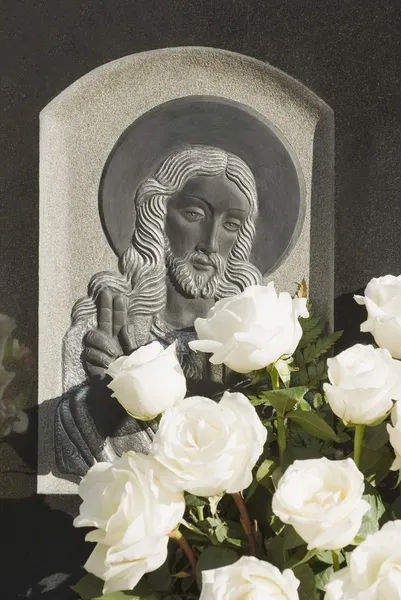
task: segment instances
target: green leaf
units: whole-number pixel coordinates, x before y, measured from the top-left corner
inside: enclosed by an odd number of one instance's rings
[[[257,470],[256,475],[256,481],[261,485],[262,485],[271,491],[272,485],[271,480],[271,476],[277,467],[276,461],[269,459],[265,459],[262,463]]]
[[[191,575],[182,580],[182,585],[181,583],[182,590],[184,593],[188,591],[191,586],[195,583],[195,578]]]
[[[276,390],[264,392],[264,396],[269,403],[276,409],[276,411],[282,414],[290,410],[302,399],[304,395],[308,390],[308,387],[296,387]]]
[[[283,522],[274,514],[272,514],[270,519],[270,523],[269,523],[272,530],[277,536],[281,534],[284,530],[285,526]],[[284,541],[284,536],[283,539]]]
[[[390,470],[390,468],[394,458],[390,449],[387,446],[383,446],[376,451],[364,448],[362,452],[360,464],[360,469],[365,476],[365,477],[372,485],[376,485],[386,477]]]
[[[309,411],[313,410],[312,409],[309,403],[306,399],[302,398],[303,399],[299,400],[298,405],[300,410]]]
[[[260,405],[265,405],[266,401],[264,395],[257,396],[249,394],[248,396],[247,396],[251,404],[255,407],[262,406]]]
[[[338,437],[332,428],[320,416],[313,412],[312,412],[298,410],[287,413],[287,418],[294,422],[305,431],[309,434],[321,440],[327,440],[338,441]]]
[[[283,540],[284,538],[284,550],[289,550],[301,546],[305,544],[305,542],[299,535],[291,525],[286,525],[284,531]]]
[[[201,572],[206,570],[214,569],[232,564],[238,560],[238,554],[233,550],[215,546],[208,546],[201,554],[197,562],[196,570],[198,586],[201,588],[201,583],[202,579]]]
[[[145,581],[141,581],[134,589],[133,591],[120,591],[107,594],[102,594],[104,582],[89,573],[83,577],[72,589],[80,596],[81,600],[159,600],[159,596],[151,592],[149,585]]]
[[[196,508],[206,506],[208,503],[207,499],[202,497],[203,498],[187,493],[185,495],[185,502],[187,507],[192,507]]]
[[[79,580],[75,586],[72,586],[73,591],[74,591],[80,596],[81,600],[91,600],[102,595],[102,590],[104,585],[104,581],[98,578],[91,574],[86,574],[83,578]]]
[[[151,592],[149,585],[144,581],[140,581],[133,591],[123,592],[116,592],[109,594],[104,595],[100,598],[96,598],[96,600],[159,600],[159,595]]]
[[[325,325],[321,317],[317,316],[313,316],[308,318],[301,318],[300,323],[303,330],[303,335],[298,346],[298,349],[302,349],[311,343],[316,341],[321,335],[324,331]]]
[[[295,568],[294,571],[295,576],[299,579],[300,585],[298,591],[299,600],[318,600],[319,597],[316,589],[315,576],[313,571],[309,565],[304,564]]]
[[[380,521],[386,510],[380,495],[374,487],[368,483],[366,483],[365,489],[365,493],[362,498],[370,504],[370,510],[364,515],[360,529],[354,542],[360,543],[363,540],[370,534],[375,533],[380,529],[381,525]]]
[[[217,514],[217,508],[219,503],[223,496],[223,494],[219,494],[208,498],[209,502],[210,510],[213,517]]]
[[[376,451],[383,447],[389,440],[389,437],[386,426],[387,426],[385,422],[373,427],[367,427],[365,433],[363,443],[365,448],[372,451]]]
[[[317,341],[306,346],[303,351],[304,362],[307,364],[318,359],[322,355],[327,353],[341,337],[344,331],[338,331],[324,337],[317,339]]]
[[[315,582],[316,588],[320,590],[325,591],[326,585],[328,584],[332,577],[334,573],[334,569],[332,565],[331,565],[321,571],[315,575]]]
[[[165,592],[169,591],[171,584],[172,580],[167,559],[164,564],[153,572],[150,572],[147,578],[147,582],[153,591]]]
[[[396,520],[401,519],[401,494],[393,503],[390,508],[389,510],[391,517],[392,520]]]
[[[183,518],[181,520],[181,524],[185,527],[190,531],[198,536],[208,539],[208,536],[199,528]],[[187,534],[184,535],[187,537]]]
[[[327,550],[322,550],[317,552],[316,557],[319,561],[329,565],[333,565],[333,555],[331,551]]]
[[[306,563],[311,559],[316,556],[317,552],[317,549],[310,549],[303,558],[291,566],[291,567],[293,570],[298,567]]]
[[[267,558],[269,562],[280,569],[284,567],[285,556],[284,545],[284,540],[282,536],[275,536],[271,538],[266,540],[265,540],[264,544],[267,555]]]

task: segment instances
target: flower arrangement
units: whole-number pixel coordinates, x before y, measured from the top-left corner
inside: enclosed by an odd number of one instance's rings
[[[16,325],[14,319],[7,315],[0,313],[0,440],[6,438],[12,434],[24,434],[28,427],[28,416],[25,410],[28,402],[33,375],[32,370],[34,362],[33,355],[30,349],[13,336]]]
[[[85,539],[97,543],[84,568],[89,572],[74,588],[83,600],[102,598],[113,600],[226,600],[266,598],[285,600],[393,600],[401,598],[401,499],[395,472],[401,470],[401,277],[387,276],[372,280],[357,302],[367,305],[368,319],[360,328],[373,334],[376,345],[357,344],[332,358],[326,356],[342,333],[327,333],[323,320],[313,312],[303,281],[295,297],[275,291],[274,284],[250,287],[238,296],[218,301],[206,318],[194,321],[199,340],[191,343],[193,351],[210,353],[210,361],[240,375],[219,400],[186,396],[185,380],[173,345],[164,350],[156,341],[113,363],[109,369],[113,394],[131,415],[145,420],[157,416],[159,425],[149,456],[129,451],[113,463],[94,464],[78,488],[83,501],[75,526],[94,528]]]

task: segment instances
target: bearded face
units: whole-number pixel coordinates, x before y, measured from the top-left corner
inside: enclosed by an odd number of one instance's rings
[[[190,298],[197,298],[212,299],[216,297],[217,290],[225,271],[225,262],[221,256],[217,253],[207,254],[199,250],[190,251],[182,258],[174,256],[169,241],[166,237],[166,263],[168,276],[173,284],[178,290],[182,294]]]
[[[225,173],[214,176],[198,176],[190,179],[182,189],[170,198],[167,204],[167,212],[165,226],[165,253],[168,276],[178,291],[191,298],[213,299],[222,280],[230,254],[237,241],[239,231],[245,222],[249,213],[249,203],[245,195],[233,181],[229,180]]]

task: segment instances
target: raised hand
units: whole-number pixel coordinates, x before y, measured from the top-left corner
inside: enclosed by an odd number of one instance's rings
[[[103,378],[106,371],[110,364],[120,356],[131,353],[136,347],[134,335],[133,326],[128,323],[128,317],[126,297],[121,294],[113,294],[110,289],[105,289],[100,293],[97,301],[98,319],[98,327],[89,331],[84,339],[83,363],[89,376],[92,378],[96,376]]]

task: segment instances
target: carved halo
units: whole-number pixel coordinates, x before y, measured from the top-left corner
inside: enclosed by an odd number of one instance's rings
[[[109,243],[119,257],[130,244],[135,221],[133,200],[138,186],[155,171],[165,157],[175,149],[184,145],[199,144],[218,147],[237,155],[246,162],[254,174],[258,190],[259,216],[251,260],[265,275],[274,271],[289,254],[298,237],[303,223],[305,208],[305,185],[300,165],[295,152],[279,130],[263,116],[247,106],[224,98],[209,96],[187,96],[158,105],[133,122],[118,139],[110,154],[103,171],[99,192],[99,209],[104,231]]]

